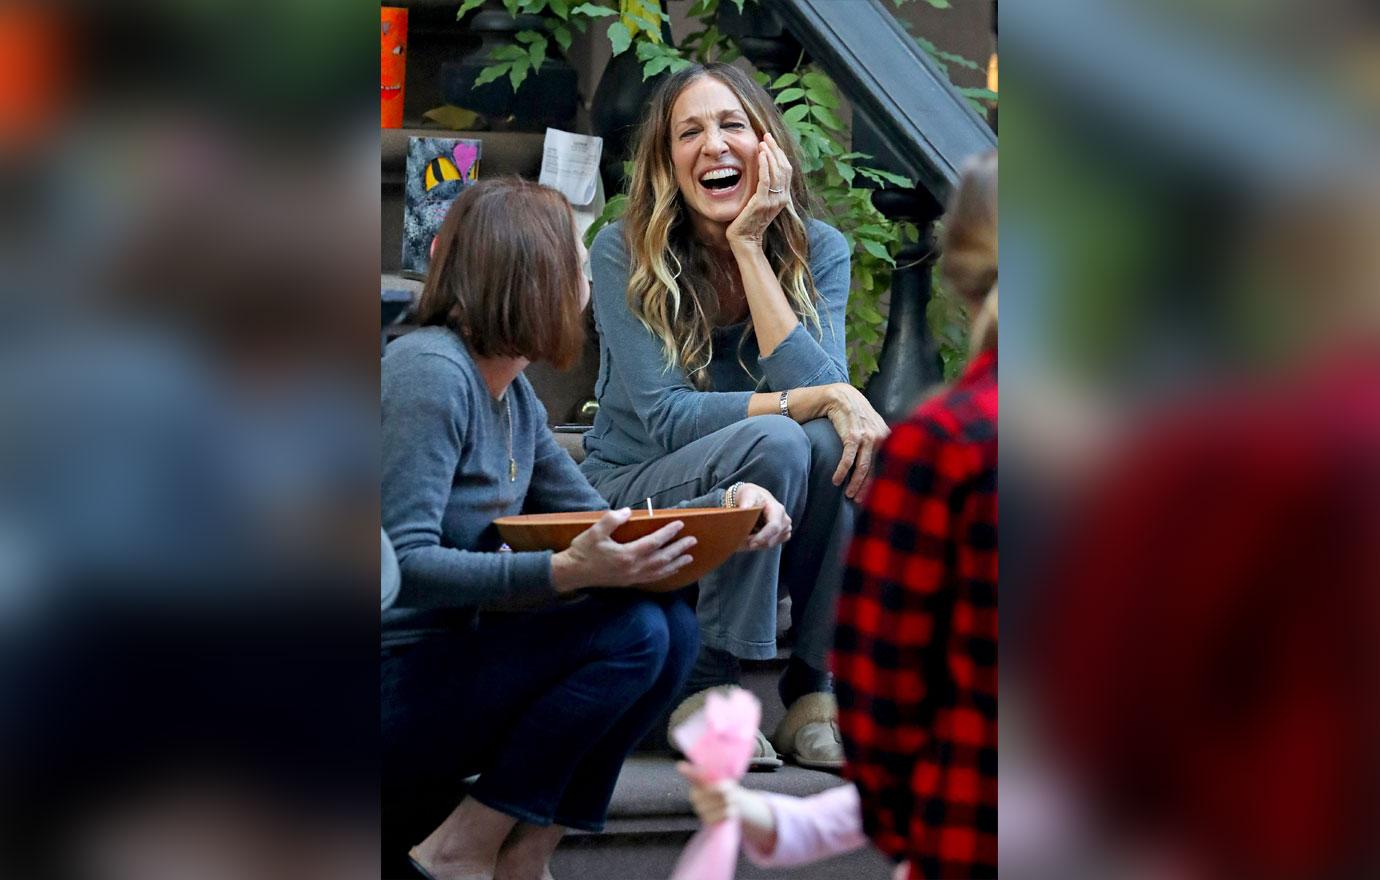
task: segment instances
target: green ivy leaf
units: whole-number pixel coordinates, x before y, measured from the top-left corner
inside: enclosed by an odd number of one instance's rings
[[[843,124],[832,111],[825,107],[816,104],[810,107],[810,112],[822,124],[829,129],[841,132],[844,128]]]
[[[609,28],[608,34],[612,47],[612,54],[616,56],[627,50],[632,40],[631,34],[626,26],[621,21],[613,23]]]
[[[733,0],[740,14],[744,11],[744,6],[745,0]]]
[[[976,62],[960,55],[939,49],[935,44],[923,37],[915,36],[915,40],[920,47],[945,69],[946,76],[949,72],[945,62],[952,63],[970,70],[981,70],[980,65]]]
[[[782,105],[798,100],[805,95],[804,90],[799,88],[787,88],[775,97],[775,104]]]
[[[839,99],[829,90],[814,88],[810,88],[807,92],[810,101],[834,110],[840,103]]]
[[[548,46],[548,40],[544,37],[540,37],[529,46],[529,57],[533,69],[539,71],[545,59]]]
[[[926,0],[927,3],[934,8],[939,9],[947,9],[951,8],[950,0]]]
[[[697,0],[687,12],[687,17],[698,18],[707,16],[717,11],[718,0]]]
[[[890,183],[898,187],[907,189],[914,187],[914,182],[908,178],[894,173],[879,169],[871,169],[875,175],[883,181]]]
[[[789,108],[782,114],[786,122],[794,124],[799,122],[805,118],[809,111],[809,107],[804,104],[798,104]]]
[[[503,0],[503,4],[507,12],[511,15],[515,17],[521,13],[520,4],[521,0]]]
[[[618,15],[618,11],[603,6],[599,6],[589,2],[586,2],[572,9],[571,12],[584,15],[592,18],[614,16]]]
[[[485,67],[476,78],[474,84],[476,88],[496,80],[508,72],[511,65],[510,63],[501,63]]]
[[[585,234],[585,241],[586,247],[592,246],[595,237],[603,227],[622,217],[625,212],[628,198],[626,194],[621,193],[609,198],[600,214],[593,222]]]
[[[883,245],[877,242],[865,239],[860,239],[861,243],[866,251],[873,256],[885,262],[889,265],[894,266],[895,260]]]
[[[831,89],[832,85],[831,81],[824,75],[813,70],[805,72],[801,77],[806,88],[811,88],[819,90],[827,90]]]
[[[533,30],[519,30],[513,39],[527,44],[527,59],[534,70],[540,70],[542,61],[546,60],[546,38]]]
[[[560,47],[563,52],[568,52],[572,42],[572,35],[568,27],[561,25],[553,27],[551,33],[553,38]]]
[[[776,90],[792,85],[799,81],[799,75],[794,72],[786,72],[779,77],[770,85],[771,89]]]
[[[671,64],[672,58],[668,56],[660,56],[643,65],[643,81],[662,72]]]
[[[509,80],[515,93],[527,76],[530,62],[525,58],[513,62],[512,68],[509,72]]]
[[[677,57],[672,57],[670,60],[670,72],[677,73],[686,69],[692,66],[693,62],[689,59]]]
[[[463,0],[457,12],[456,16],[457,20],[462,19],[466,13],[484,4],[485,0]]]

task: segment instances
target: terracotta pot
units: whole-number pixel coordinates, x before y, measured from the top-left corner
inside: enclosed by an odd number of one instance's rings
[[[614,540],[624,543],[644,536],[674,521],[683,521],[684,527],[676,540],[693,534],[698,543],[689,551],[694,561],[670,577],[653,583],[638,585],[639,589],[658,592],[672,591],[693,583],[726,561],[742,544],[758,521],[763,507],[743,508],[689,508],[656,510],[649,515],[646,510],[634,511],[631,518],[613,533]],[[514,551],[563,550],[569,547],[572,540],[601,517],[605,511],[591,511],[525,515],[500,518],[494,522],[504,540]]]

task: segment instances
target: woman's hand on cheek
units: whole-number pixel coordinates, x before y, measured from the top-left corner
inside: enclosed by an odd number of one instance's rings
[[[728,228],[726,234],[730,243],[752,243],[760,245],[766,230],[785,206],[790,203],[792,169],[783,150],[779,147],[771,134],[767,133],[758,145],[755,158],[757,165],[757,187],[751,198]]]

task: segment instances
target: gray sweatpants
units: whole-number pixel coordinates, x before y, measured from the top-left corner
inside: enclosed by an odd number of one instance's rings
[[[793,538],[777,549],[738,553],[700,581],[697,610],[702,643],[745,659],[768,659],[776,654],[777,596],[790,592],[795,645],[793,654],[817,670],[825,670],[832,641],[836,605],[853,524],[854,506],[830,480],[842,453],[842,444],[829,421],[821,418],[802,425],[779,415],[751,417],[692,442],[661,458],[589,474],[592,485],[615,507],[641,505],[649,496],[656,507],[666,507],[742,480],[767,488],[785,507],[793,523]]]

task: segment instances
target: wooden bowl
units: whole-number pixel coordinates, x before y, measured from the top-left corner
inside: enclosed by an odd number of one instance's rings
[[[743,543],[759,519],[762,506],[742,508],[677,508],[655,510],[651,514],[634,508],[631,518],[612,533],[613,540],[624,543],[640,538],[674,521],[682,521],[685,525],[675,540],[694,535],[698,542],[689,552],[692,562],[671,576],[655,582],[637,585],[638,589],[659,592],[675,590],[691,584],[726,561]],[[495,523],[503,539],[514,551],[566,550],[575,537],[599,520],[605,511],[587,511],[524,515],[499,518]]]

